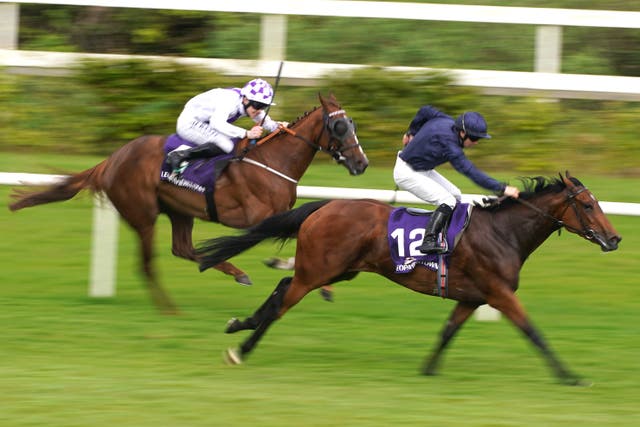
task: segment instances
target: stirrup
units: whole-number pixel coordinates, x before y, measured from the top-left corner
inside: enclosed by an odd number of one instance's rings
[[[188,155],[184,155],[186,150],[175,150],[167,154],[166,158],[166,162],[171,166],[173,171],[175,171],[181,167],[187,160]]]
[[[188,165],[188,161],[182,161],[177,167],[173,168],[172,172],[171,173],[171,177],[175,178],[179,178],[183,175],[182,174],[186,169]]]
[[[438,233],[435,239],[431,239],[427,240],[427,236],[421,245],[417,249],[421,252],[425,254],[443,254],[448,252],[448,244],[442,233]]]

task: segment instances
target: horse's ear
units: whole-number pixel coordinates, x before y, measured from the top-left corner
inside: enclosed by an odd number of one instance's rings
[[[326,107],[326,103],[324,98],[320,92],[318,92],[318,98],[320,102],[323,107]]]
[[[571,176],[568,170],[565,171],[565,176],[562,176],[561,172],[560,175],[559,173],[562,182],[564,182],[567,187],[572,187],[574,186],[574,182],[572,181]]]

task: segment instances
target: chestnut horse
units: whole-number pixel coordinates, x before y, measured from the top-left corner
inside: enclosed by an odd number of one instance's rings
[[[472,211],[468,227],[451,253],[448,276],[449,284],[447,298],[458,301],[445,325],[434,352],[424,365],[422,373],[433,376],[445,348],[462,325],[480,304],[488,304],[503,313],[539,349],[558,379],[568,384],[580,384],[579,378],[568,370],[555,355],[529,320],[515,293],[518,287],[519,271],[529,255],[555,231],[563,227],[608,251],[616,250],[621,239],[601,209],[598,202],[591,192],[567,172],[566,176],[553,180],[540,177],[522,179],[526,189],[518,199],[506,199],[485,207],[476,206]],[[268,238],[285,240],[297,236],[294,277],[283,278],[266,302],[252,316],[243,321],[232,319],[227,326],[227,334],[245,329],[254,329],[253,333],[238,349],[227,350],[227,359],[239,364],[256,345],[269,326],[313,289],[342,280],[350,280],[362,271],[377,273],[409,289],[428,295],[438,295],[441,289],[436,282],[436,273],[421,265],[405,275],[397,273],[391,257],[387,238],[388,220],[393,206],[373,200],[334,200],[309,203],[291,211],[270,218],[239,236],[218,238],[205,243],[197,252],[202,255],[201,270],[234,256]],[[411,237],[420,243],[423,230]]]
[[[358,141],[354,125],[333,95],[326,98],[319,95],[321,106],[306,114],[265,142],[246,150],[247,140],[241,141],[238,145],[236,158],[231,161],[216,181],[214,199],[218,222],[229,227],[247,228],[274,214],[291,209],[295,203],[297,182],[303,175],[318,151],[329,153],[353,175],[362,174],[368,165],[368,160]],[[153,251],[154,225],[159,214],[164,213],[169,217],[172,227],[172,253],[188,260],[197,261],[192,239],[194,217],[207,221],[211,220],[204,195],[160,180],[166,136],[148,135],[137,138],[122,147],[105,160],[92,168],[69,177],[43,191],[27,193],[14,191],[15,200],[9,207],[13,211],[46,203],[70,199],[83,189],[105,193],[123,218],[136,232],[141,243],[142,266],[153,302],[160,309],[168,313],[176,312],[176,307],[159,282],[152,263]],[[241,283],[250,284],[248,276],[230,263],[224,262],[214,267],[233,276]]]

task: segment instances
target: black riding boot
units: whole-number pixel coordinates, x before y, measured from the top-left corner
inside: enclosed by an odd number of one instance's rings
[[[207,158],[213,157],[217,155],[226,153],[223,150],[213,143],[206,143],[201,145],[187,149],[174,151],[167,155],[167,163],[169,163],[172,169],[175,170],[179,168],[182,162],[194,159]]]
[[[432,215],[430,221],[426,227],[424,239],[422,243],[418,248],[422,253],[429,254],[439,254],[447,251],[446,236],[442,236],[445,242],[442,246],[438,241],[438,236],[443,232],[448,221],[452,213],[452,209],[446,204],[441,204]]]

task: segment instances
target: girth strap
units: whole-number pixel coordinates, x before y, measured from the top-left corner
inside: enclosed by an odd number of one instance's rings
[[[214,200],[214,191],[206,191],[204,195],[205,197],[207,208],[207,213],[210,219],[210,221],[218,223],[218,216],[217,211]]]
[[[445,254],[438,254],[438,264],[436,280],[437,295],[445,299],[448,295],[448,269],[447,265],[445,261]]]

